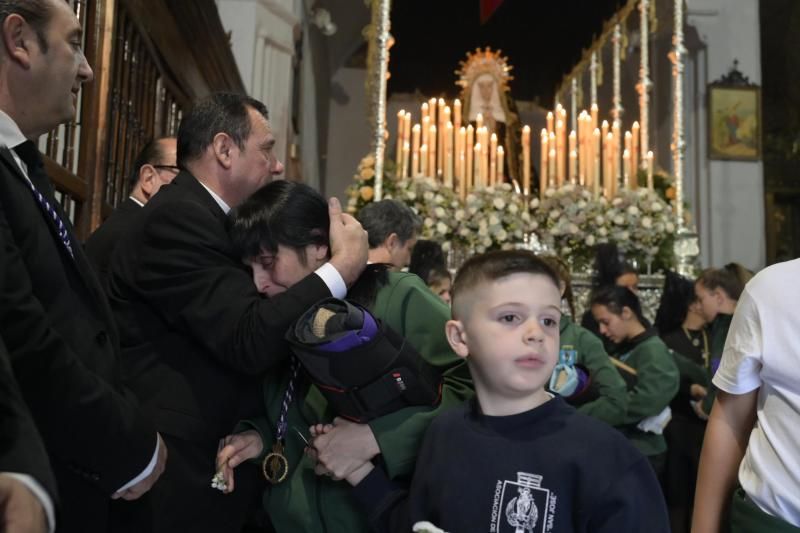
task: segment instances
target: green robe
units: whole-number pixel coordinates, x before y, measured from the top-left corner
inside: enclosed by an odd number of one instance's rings
[[[442,400],[437,407],[409,407],[369,422],[382,453],[372,461],[383,466],[391,479],[407,482],[413,472],[418,449],[428,425],[438,413],[460,404],[473,394],[472,381],[465,361],[453,353],[445,337],[445,323],[450,317],[450,310],[415,274],[389,273],[389,283],[379,290],[374,305],[370,308],[374,315],[413,344],[424,358],[443,372]],[[314,474],[312,461],[303,454],[305,444],[297,434],[297,429],[308,439],[308,427],[313,424],[331,422],[335,415],[329,410],[327,401],[317,388],[306,383],[298,389],[298,395],[288,411],[288,426],[284,452],[291,468],[286,480],[265,490],[263,497],[264,508],[277,531],[306,532],[365,532],[369,529],[366,520],[351,494],[352,490],[347,481],[337,481]],[[247,421],[239,429],[256,429],[262,435],[265,455],[272,448],[283,395],[288,383],[288,363],[265,379],[263,390],[267,414],[266,419]]]
[[[661,454],[667,450],[666,442],[663,435],[643,432],[635,426],[644,419],[658,414],[669,405],[679,388],[679,372],[671,352],[659,337],[651,335],[635,345],[632,349],[618,357],[621,361],[635,369],[637,373],[635,386],[628,391],[628,406],[624,425],[619,428],[644,455],[651,456]]]
[[[562,315],[560,326],[560,349],[574,349],[577,353],[577,363],[583,365],[589,372],[593,385],[597,390],[599,398],[579,406],[578,411],[603,421],[611,425],[619,425],[624,421],[627,403],[627,392],[625,382],[611,363],[600,339],[588,330],[576,324],[566,315]]]
[[[719,365],[724,349],[725,343],[732,319],[732,315],[719,313],[710,325],[710,352],[709,361],[711,366],[707,369],[709,386],[707,390],[707,395],[703,400],[702,409],[709,416],[717,393],[717,389],[711,381],[716,369]]]

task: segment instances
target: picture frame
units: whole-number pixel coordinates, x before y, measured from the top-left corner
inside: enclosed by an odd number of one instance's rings
[[[708,85],[708,159],[722,160],[759,161],[762,156],[762,145],[761,141],[762,125],[761,98],[760,87],[738,83],[716,82]]]

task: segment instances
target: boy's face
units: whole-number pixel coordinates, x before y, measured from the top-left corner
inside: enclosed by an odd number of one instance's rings
[[[456,312],[459,319],[447,322],[447,334],[451,345],[457,354],[468,359],[482,409],[488,414],[512,414],[523,409],[510,412],[506,408],[515,406],[524,408],[526,402],[531,402],[529,409],[546,400],[545,385],[549,380],[557,360],[559,341],[560,301],[559,289],[546,275],[519,273],[491,282],[484,282],[458,298]]]

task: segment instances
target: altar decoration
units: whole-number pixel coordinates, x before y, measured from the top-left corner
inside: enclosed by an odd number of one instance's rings
[[[509,183],[501,183],[491,187],[473,190],[466,198],[463,206],[464,218],[457,232],[460,242],[470,250],[479,253],[496,249],[513,249],[523,242],[527,235],[538,228],[539,222],[532,217],[523,195],[517,193]],[[459,218],[457,212],[455,218]]]
[[[346,192],[348,197],[347,208],[347,212],[354,215],[367,204],[376,200],[376,161],[373,154],[369,154],[362,158],[358,165],[357,170],[353,177],[354,183],[349,186]],[[394,164],[390,161],[386,161],[383,165],[379,165],[384,176],[383,184],[384,192],[390,194],[394,192],[395,188],[395,183],[392,177],[394,170]]]
[[[402,202],[412,208],[420,217],[422,224],[419,237],[441,243],[444,250],[449,251],[453,245],[463,247],[466,242],[465,237],[459,234],[466,216],[463,204],[456,195],[452,188],[446,187],[439,181],[426,177],[406,178],[395,183],[392,190],[385,190],[385,198],[392,198]]]

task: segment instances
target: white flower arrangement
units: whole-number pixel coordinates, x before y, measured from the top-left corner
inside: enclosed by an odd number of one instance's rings
[[[466,218],[458,233],[463,239],[462,244],[478,253],[493,249],[511,249],[524,241],[526,235],[537,226],[525,204],[524,197],[514,191],[509,183],[502,183],[495,186],[473,190],[467,195],[464,207]]]
[[[421,218],[423,222],[420,237],[424,239],[434,240],[441,243],[445,251],[449,250],[453,242],[458,242],[462,240],[459,231],[465,217],[462,204],[452,188],[446,187],[439,181],[428,177],[396,179],[391,192],[386,193],[385,198],[393,198],[404,203],[413,209]],[[460,220],[457,213],[461,213]]]

